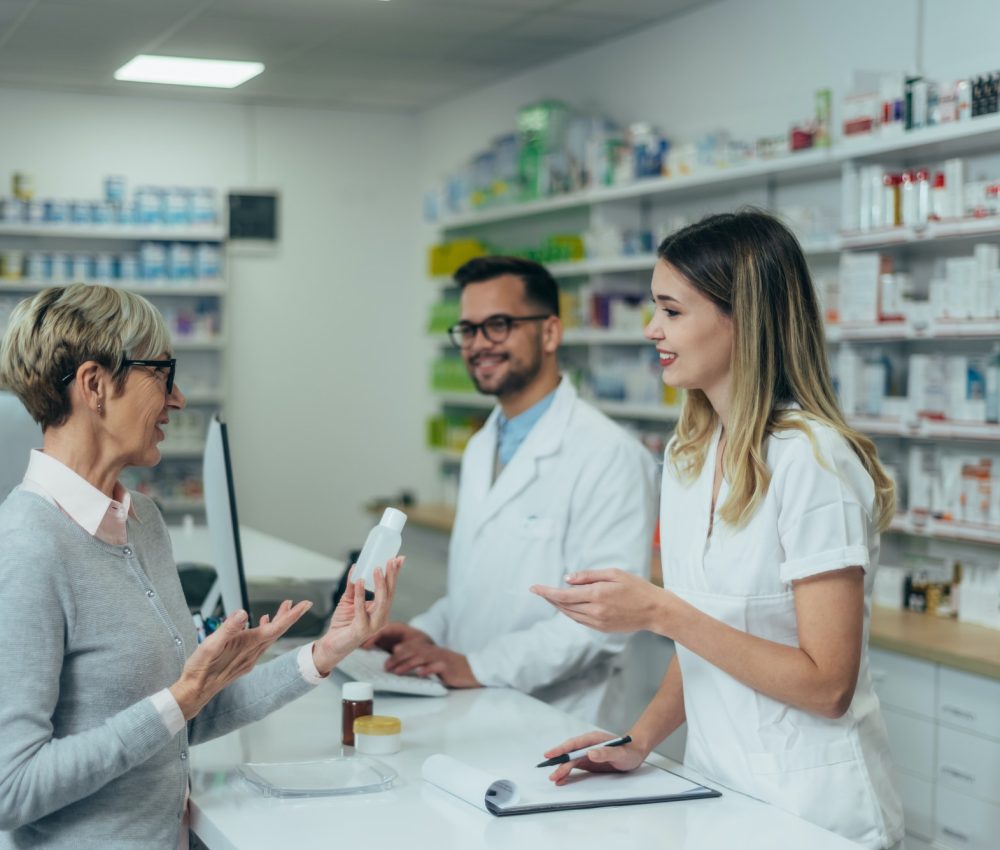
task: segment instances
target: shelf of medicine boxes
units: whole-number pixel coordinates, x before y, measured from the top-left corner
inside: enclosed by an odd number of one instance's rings
[[[638,271],[651,272],[657,260],[656,253],[643,253],[626,255],[588,258],[587,259],[546,264],[547,269],[555,278],[565,278],[580,277],[599,274]],[[841,240],[837,235],[827,237],[807,238],[800,241],[805,255],[814,255],[837,254],[841,249]],[[431,278],[433,284],[443,287],[454,286],[453,278],[446,276]]]
[[[1000,337],[1000,320],[967,320],[949,319],[917,324],[906,322],[895,322],[840,324],[826,325],[826,337],[829,342],[842,342],[859,341],[886,342],[916,340],[956,340],[991,339]]]
[[[859,416],[849,416],[848,421],[853,428],[874,436],[893,436],[921,440],[962,440],[991,442],[1000,441],[1000,424],[936,420],[932,420],[920,418],[907,420]]]
[[[610,416],[629,419],[672,422],[678,419],[681,407],[675,406],[648,404],[640,404],[596,399],[587,399],[590,403]],[[496,402],[494,397],[471,392],[458,392],[446,393],[440,392],[433,395],[440,403],[447,406],[481,409],[492,409]],[[446,456],[449,452],[440,452]]]
[[[930,221],[923,225],[885,228],[862,232],[846,232],[841,234],[840,241],[841,247],[846,250],[867,250],[927,246],[939,243],[970,241],[988,237],[1000,237],[1000,216],[971,217]]]
[[[459,230],[484,224],[623,200],[666,194],[691,196],[710,192],[716,189],[728,191],[777,183],[807,181],[839,176],[842,164],[852,161],[895,159],[942,159],[1000,148],[1000,115],[990,115],[889,136],[873,135],[842,140],[830,148],[806,150],[769,160],[760,160],[690,175],[641,179],[621,186],[601,187],[540,200],[506,205],[442,219],[437,225],[443,230]]]
[[[216,225],[192,226],[152,225],[109,225],[26,223],[0,222],[0,236],[72,239],[159,241],[186,242],[223,242],[226,237],[224,229]]]
[[[115,280],[99,282],[127,289],[128,291],[148,297],[225,297],[227,290],[225,283],[221,279],[202,282],[163,282],[158,284],[135,281]],[[17,279],[1,278],[0,283],[0,292],[37,292],[55,285],[61,285],[61,282],[33,280],[23,278]]]

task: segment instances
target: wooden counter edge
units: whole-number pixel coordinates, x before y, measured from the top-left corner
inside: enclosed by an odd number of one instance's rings
[[[454,522],[455,510],[450,506],[445,504],[425,503],[410,505],[404,505],[396,503],[387,503],[377,502],[364,506],[368,513],[375,515],[380,515],[386,507],[394,507],[407,514],[407,523],[416,526],[446,533],[450,533]]]
[[[984,627],[929,615],[877,606],[873,606],[870,645],[979,675],[1000,680],[1000,631]]]

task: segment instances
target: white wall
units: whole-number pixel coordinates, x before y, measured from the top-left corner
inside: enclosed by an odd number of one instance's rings
[[[38,197],[99,197],[104,175],[123,174],[130,185],[210,185],[219,189],[263,187],[282,191],[282,237],[276,249],[254,255],[236,247],[228,265],[232,293],[226,304],[228,393],[226,412],[231,424],[241,521],[299,541],[310,548],[336,555],[361,543],[371,521],[358,507],[364,500],[408,485],[425,494],[437,484],[423,446],[424,418],[431,408],[426,388],[428,353],[422,331],[428,294],[420,272],[422,257],[414,229],[419,213],[415,162],[406,155],[415,120],[411,116],[238,106],[224,103],[68,94],[0,89],[0,110],[7,118],[0,141],[0,160],[6,170],[32,173]]]
[[[258,527],[295,539],[314,549],[342,554],[347,547],[360,547],[372,519],[360,513],[357,505],[375,495],[392,495],[405,485],[428,498],[437,484],[424,443],[424,421],[430,410],[428,383],[430,348],[423,332],[431,290],[421,272],[422,248],[415,239],[419,212],[415,162],[405,154],[414,121],[409,117],[276,108],[254,111],[251,132],[255,140],[257,183],[281,189],[283,209],[281,245],[272,256],[234,255],[234,289],[231,305],[235,335],[230,351],[233,421],[239,423],[241,509]]]

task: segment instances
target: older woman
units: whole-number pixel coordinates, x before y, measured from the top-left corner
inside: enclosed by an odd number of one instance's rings
[[[32,453],[23,483],[0,505],[0,830],[0,847],[165,848],[183,846],[189,746],[255,721],[306,692],[387,620],[401,559],[393,560],[377,575],[375,601],[364,604],[363,584],[349,586],[323,638],[255,668],[259,656],[307,610],[309,603],[283,603],[274,617],[249,630],[245,611],[234,614],[200,646],[180,586],[165,524],[151,500],[128,491],[118,480],[124,467],[156,465],[171,412],[184,408],[185,398],[174,381],[175,361],[163,319],[147,300],[116,288],[76,285],[47,289],[17,306],[0,349],[0,382],[15,393],[43,429],[43,449]]]

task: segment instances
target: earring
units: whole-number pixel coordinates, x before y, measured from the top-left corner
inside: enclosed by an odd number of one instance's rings
[[[97,409],[98,413],[103,415],[104,411],[104,407],[103,402],[98,402],[97,407]]]

